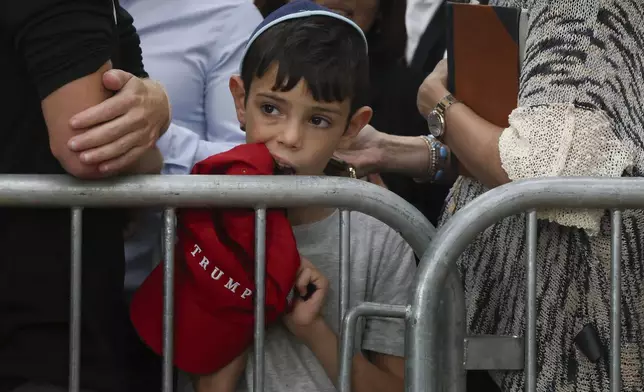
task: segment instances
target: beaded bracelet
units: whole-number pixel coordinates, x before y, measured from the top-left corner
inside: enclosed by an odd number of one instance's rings
[[[421,178],[415,178],[414,181],[418,183],[431,182],[437,182],[442,180],[445,178],[447,169],[447,164],[450,154],[449,148],[430,135],[423,135],[420,136],[427,146],[430,154],[430,163],[428,168],[427,175]]]

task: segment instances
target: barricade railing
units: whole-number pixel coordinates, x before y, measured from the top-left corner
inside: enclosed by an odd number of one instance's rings
[[[536,306],[537,256],[537,215],[535,209],[568,208],[611,210],[610,337],[609,363],[610,392],[620,392],[621,374],[620,370],[621,266],[622,209],[644,209],[644,178],[586,178],[574,177],[525,180],[511,183],[485,193],[464,207],[449,219],[433,239],[429,249],[422,257],[412,290],[411,304],[407,311],[406,334],[406,392],[435,391],[464,392],[464,370],[472,361],[465,357],[475,353],[480,357],[489,356],[487,369],[525,369],[525,391],[536,392],[537,361],[536,322],[538,316]],[[526,265],[527,269],[526,296],[525,361],[507,365],[507,361],[499,357],[499,350],[515,359],[523,344],[517,337],[496,337],[492,336],[461,338],[465,333],[463,297],[455,292],[451,298],[441,295],[445,287],[455,288],[453,272],[458,258],[466,248],[482,231],[503,218],[526,212]],[[470,349],[495,347],[496,352],[473,353]],[[447,311],[461,312],[460,316],[445,317]],[[477,343],[466,349],[465,345],[468,341]],[[455,300],[453,304],[446,303]]]
[[[340,320],[355,322],[359,317],[373,316],[407,318],[409,307],[369,303],[364,303],[349,311],[350,254],[350,210],[370,215],[397,230],[420,258],[425,252],[436,230],[419,211],[397,195],[381,187],[362,181],[343,178],[286,176],[138,176],[105,181],[80,181],[67,176],[47,175],[0,175],[0,207],[48,208],[58,207],[71,209],[71,274],[69,391],[78,392],[82,365],[80,361],[81,334],[82,218],[83,208],[165,207],[163,225],[164,283],[163,343],[163,392],[171,392],[173,387],[173,333],[175,208],[206,207],[252,208],[256,210],[255,243],[256,248],[254,355],[254,391],[263,392],[264,380],[264,329],[266,209],[317,205],[340,208]],[[340,390],[350,391],[350,362],[342,361],[341,366]],[[343,334],[340,350],[350,360],[353,338]],[[448,303],[463,303],[457,299]],[[456,296],[463,290],[454,290]],[[452,314],[460,317],[459,311]]]

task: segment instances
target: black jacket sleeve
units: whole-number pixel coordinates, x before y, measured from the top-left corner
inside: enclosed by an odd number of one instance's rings
[[[31,80],[37,89],[42,100],[54,91],[68,83],[97,71],[104,63],[111,59],[116,42],[115,37],[113,10],[111,0],[5,0],[0,3],[0,26],[10,35],[15,50],[22,58]]]
[[[113,67],[122,69],[141,77],[147,77],[143,65],[139,38],[133,25],[132,17],[113,0],[2,0],[0,4],[0,31],[9,35],[15,50],[22,58],[30,78],[42,99],[66,84],[95,72],[109,60],[113,61]],[[115,9],[118,24],[115,24]]]
[[[117,67],[125,70],[140,78],[147,78],[148,76],[144,68],[140,38],[134,25],[134,21],[131,15],[124,9],[117,4],[116,9],[118,24],[120,59],[120,63]]]

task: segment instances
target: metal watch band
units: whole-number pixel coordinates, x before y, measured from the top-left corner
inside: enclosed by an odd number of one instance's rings
[[[448,108],[455,103],[459,102],[454,96],[449,93],[440,99],[432,111],[427,117],[428,125],[430,129],[430,133],[437,139],[441,139],[444,133],[446,124],[445,123],[445,113]]]
[[[441,111],[443,115],[448,108],[455,103],[459,102],[458,101],[452,94],[449,93],[441,99],[438,103],[436,109]]]

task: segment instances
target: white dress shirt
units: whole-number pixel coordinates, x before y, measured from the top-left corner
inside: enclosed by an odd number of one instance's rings
[[[166,87],[172,107],[172,125],[157,144],[165,158],[164,172],[171,174],[187,174],[198,161],[244,142],[245,138],[237,120],[233,100],[228,87],[230,76],[238,72],[244,46],[253,31],[263,18],[251,0],[120,0],[121,5],[134,17],[134,24],[141,39],[144,66],[151,78],[159,81]]]
[[[406,52],[406,59],[408,64],[411,64],[415,52],[421,38],[443,1],[444,0],[407,0],[406,19],[406,25],[408,37]]]

